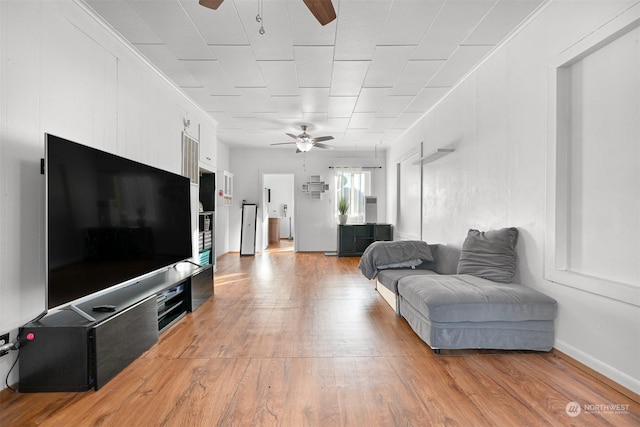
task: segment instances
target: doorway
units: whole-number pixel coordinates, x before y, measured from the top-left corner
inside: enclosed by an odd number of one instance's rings
[[[296,251],[295,230],[295,194],[294,173],[264,173],[262,178],[263,184],[263,201],[262,205],[266,207],[263,211],[262,223],[263,239],[263,250],[270,251]]]

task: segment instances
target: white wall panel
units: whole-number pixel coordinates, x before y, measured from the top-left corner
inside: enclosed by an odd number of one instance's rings
[[[640,285],[640,136],[638,124],[640,116],[638,97],[640,88],[640,69],[638,44],[640,35],[640,28],[637,28],[571,66],[572,120],[569,173],[569,224],[567,244],[567,269],[573,272],[632,285]],[[601,251],[603,247],[615,247],[616,251]]]
[[[454,89],[411,129],[402,135],[388,154],[388,164],[423,139],[426,152],[452,144],[455,149],[454,153],[424,167],[425,202],[423,220],[423,238],[429,242],[449,244],[460,247],[469,228],[489,229],[511,226],[519,227],[520,235],[517,249],[519,257],[518,276],[522,284],[539,290],[558,300],[555,347],[636,392],[640,392],[640,307],[633,303],[623,302],[545,280],[544,255],[545,251],[547,112],[555,100],[547,97],[549,66],[561,53],[628,9],[636,1],[553,2],[521,31]],[[609,104],[604,118],[612,122],[629,124],[627,113],[635,107]],[[604,244],[590,243],[597,251],[615,253],[627,244],[617,238]],[[619,82],[604,82],[613,91],[623,88],[633,94],[629,99],[637,103],[637,86]],[[603,129],[596,123],[588,132],[593,138],[601,131],[603,140],[616,139],[616,131]],[[625,196],[623,183],[609,183],[608,188],[612,197]],[[591,221],[591,226],[609,230],[614,218],[609,217]],[[623,74],[629,71],[627,62],[618,59],[609,64]],[[617,147],[617,151],[632,157],[638,154],[635,148]],[[395,174],[388,174],[388,189],[397,185]],[[393,203],[386,208],[390,219],[395,217]],[[637,239],[637,232],[632,229],[630,239]]]
[[[0,234],[0,332],[10,331],[13,340],[18,327],[38,315],[45,307],[44,248],[44,178],[40,173],[40,160],[44,155],[44,132],[50,133],[180,174],[181,156],[180,134],[184,118],[190,118],[193,127],[204,122],[214,130],[217,124],[135,54],[79,4],[70,0],[51,2],[0,1],[0,97],[3,101],[0,111]],[[0,377],[6,377],[12,357],[0,358]],[[15,383],[18,378],[14,369],[8,383]],[[215,132],[206,137],[215,141]]]

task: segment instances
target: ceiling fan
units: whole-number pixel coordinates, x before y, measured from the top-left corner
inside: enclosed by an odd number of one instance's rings
[[[325,136],[313,138],[308,134],[306,132],[308,125],[301,125],[302,134],[296,136],[290,133],[285,134],[296,140],[282,143],[274,143],[270,145],[284,145],[295,144],[297,148],[295,153],[304,152],[308,152],[311,148],[315,147],[325,149],[334,149],[330,146],[322,143],[319,141],[326,141],[335,139],[333,136]]]
[[[331,0],[303,0],[307,7],[319,22],[323,26],[331,22],[337,17],[333,6]],[[199,0],[200,5],[215,10],[221,5],[224,0]]]

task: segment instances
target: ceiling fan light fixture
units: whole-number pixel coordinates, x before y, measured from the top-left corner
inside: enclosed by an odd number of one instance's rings
[[[313,145],[312,141],[308,138],[304,138],[304,139],[301,138],[296,141],[296,145],[298,149],[302,152],[308,152],[313,146]]]

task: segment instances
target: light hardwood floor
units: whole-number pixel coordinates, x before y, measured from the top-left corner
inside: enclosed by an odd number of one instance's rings
[[[640,426],[640,405],[551,353],[480,351],[453,351],[435,355],[375,292],[373,283],[365,279],[357,269],[358,258],[338,258],[316,253],[268,252],[250,258],[229,253],[218,260],[214,297],[162,335],[160,342],[97,392],[20,394],[4,390],[0,395],[0,426],[122,426],[417,426],[440,425],[463,426],[577,425]],[[570,417],[565,408],[572,401],[584,408],[577,417]],[[611,412],[609,404],[616,404],[620,413]]]

